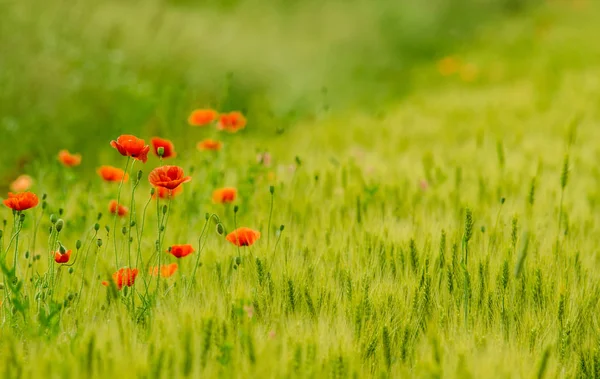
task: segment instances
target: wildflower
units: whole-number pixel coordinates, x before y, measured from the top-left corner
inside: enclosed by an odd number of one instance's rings
[[[246,119],[241,112],[236,111],[228,113],[219,115],[219,121],[217,127],[220,130],[224,130],[229,132],[234,133],[242,129],[246,126]]]
[[[421,190],[425,191],[429,188],[429,184],[427,180],[423,179],[419,181],[419,186]]]
[[[141,161],[144,163],[147,161],[147,155],[151,146],[145,145],[145,141],[136,137],[132,135],[120,135],[116,141],[111,141],[111,146],[118,150],[120,154],[124,156],[128,156]]]
[[[21,211],[29,209],[34,207],[38,205],[39,201],[38,197],[34,193],[30,192],[23,192],[15,194],[8,192],[8,198],[3,201],[4,205],[16,211]]]
[[[205,139],[205,140],[198,142],[197,146],[198,150],[203,151],[219,151],[222,147],[222,143],[219,141],[211,139]]]
[[[243,309],[246,313],[248,317],[248,318],[252,318],[254,313],[254,307],[251,305],[245,305],[244,304]]]
[[[111,166],[104,165],[99,168],[97,172],[105,181],[110,182],[120,182],[122,179],[124,182],[128,180],[129,175],[121,169]]]
[[[438,70],[442,76],[449,76],[454,74],[458,72],[460,67],[460,62],[457,58],[452,56],[448,56],[440,60],[437,65],[438,66]]]
[[[82,159],[80,154],[72,154],[67,150],[61,150],[58,154],[58,158],[61,163],[65,166],[70,167],[72,167],[80,165]]]
[[[261,236],[260,232],[246,227],[241,227],[228,234],[226,238],[228,241],[237,246],[250,246],[256,242]]]
[[[192,178],[188,176],[184,176],[183,168],[176,166],[162,166],[154,169],[149,175],[149,181],[153,186],[158,187],[162,187],[169,190],[172,190],[184,183],[191,181]]]
[[[33,183],[33,179],[28,175],[21,175],[18,177],[11,183],[10,188],[12,191],[19,192],[27,191],[32,185]]]
[[[121,268],[112,275],[113,280],[118,289],[121,290],[125,286],[132,287],[134,283],[139,271],[138,269]],[[109,281],[103,281],[101,285],[109,286]]]
[[[214,122],[218,116],[218,112],[214,110],[210,109],[197,109],[192,111],[188,118],[188,123],[192,126],[205,126],[210,124]]]
[[[213,202],[218,203],[229,203],[234,202],[237,196],[237,189],[232,187],[226,187],[224,188],[218,189],[213,192],[212,197]]]
[[[174,147],[173,143],[169,140],[158,137],[152,137],[151,142],[154,152],[158,156],[160,156],[158,150],[161,146],[164,150],[161,158],[168,158],[177,156],[175,150],[174,152]]]
[[[54,259],[56,263],[62,264],[67,263],[69,262],[72,250],[67,250],[67,251],[63,253],[60,251],[58,251],[54,253]]]
[[[160,275],[163,277],[167,278],[171,276],[176,272],[178,268],[178,264],[176,263],[171,263],[173,264],[166,265],[162,265],[160,268]],[[151,267],[150,270],[150,275],[154,276],[158,276],[159,268],[157,267]]]
[[[266,152],[263,152],[258,154],[256,159],[258,164],[260,164],[266,167],[269,167],[271,164],[272,158],[270,153]]]
[[[109,203],[109,210],[111,214],[117,214],[121,217],[126,215],[128,212],[128,208],[119,204],[118,204],[116,200],[111,200]]]
[[[171,190],[167,189],[163,187],[156,187],[156,191],[152,197],[156,200],[157,197],[161,199],[166,199],[174,197],[181,193],[183,190],[183,186],[181,185]]]
[[[274,330],[270,330],[272,331],[269,331],[268,335],[269,339],[274,339],[276,336],[276,331]]]
[[[173,245],[166,251],[171,254],[175,257],[178,258],[182,258],[189,255],[195,251],[192,246],[193,245],[186,244],[184,245]]]

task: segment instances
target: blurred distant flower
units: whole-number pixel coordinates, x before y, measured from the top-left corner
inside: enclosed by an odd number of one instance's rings
[[[68,250],[62,254],[61,251],[58,251],[54,253],[54,259],[56,263],[62,264],[67,263],[69,262],[72,250]]]
[[[458,72],[461,65],[459,60],[453,56],[447,56],[438,61],[437,65],[439,73],[443,76],[449,76],[454,74]]]
[[[183,244],[185,245],[173,245],[166,251],[170,254],[177,258],[182,258],[187,256],[191,254],[195,251],[192,246],[193,245],[187,244]]]
[[[251,305],[245,305],[244,304],[243,309],[246,313],[248,317],[248,318],[252,318],[254,313],[254,307]]]
[[[4,205],[16,211],[21,211],[29,209],[34,207],[38,205],[39,201],[38,197],[34,193],[30,192],[23,192],[15,194],[8,192],[8,198],[3,201]]]
[[[197,146],[198,150],[203,151],[219,151],[222,147],[222,143],[219,141],[211,139],[205,139],[205,140],[198,142]]]
[[[476,65],[469,63],[468,63],[461,66],[459,74],[461,79],[466,82],[472,82],[476,80],[479,74],[479,71]]]
[[[160,147],[164,148],[162,158],[167,158],[174,157],[178,154],[174,151],[174,147],[173,143],[169,140],[158,137],[152,137],[151,142],[154,153],[158,156],[160,156],[158,150]]]
[[[163,277],[167,278],[171,276],[176,272],[178,268],[178,264],[176,263],[171,263],[173,264],[164,265],[160,266],[160,275]],[[159,268],[157,267],[151,267],[150,270],[150,275],[154,276],[158,276]]]
[[[272,157],[270,153],[266,152],[261,152],[263,153],[259,153],[256,158],[257,162],[258,163],[263,165],[266,167],[270,167],[272,161]]]
[[[226,188],[221,188],[214,191],[213,190],[212,198],[213,202],[218,203],[229,203],[234,202],[237,196],[237,189],[232,187],[224,187]]]
[[[157,197],[161,199],[167,199],[170,197],[174,197],[183,192],[183,187],[184,186],[180,185],[179,186],[175,188],[172,190],[162,187],[155,187],[156,189],[155,194],[154,192],[153,198],[156,199]]]
[[[150,149],[150,145],[145,145],[145,141],[136,137],[132,135],[121,135],[115,140],[111,141],[111,146],[119,151],[120,154],[124,156],[128,156],[141,161],[144,163],[147,161],[147,155]]]
[[[184,183],[191,181],[192,178],[189,176],[184,176],[183,168],[176,166],[162,166],[152,170],[149,176],[149,181],[153,186],[158,187],[162,187],[169,190],[172,190]]]
[[[119,204],[118,204],[116,200],[111,200],[109,203],[109,210],[111,214],[116,214],[121,217],[126,215],[128,212],[128,208]]]
[[[122,180],[127,182],[129,175],[121,169],[111,166],[104,165],[99,168],[97,172],[105,181],[112,182],[119,182]]]
[[[205,126],[209,125],[215,121],[218,116],[218,112],[212,109],[197,109],[192,111],[188,118],[188,123],[192,126]]]
[[[269,331],[268,335],[269,339],[274,339],[276,337],[276,333],[275,330],[270,330],[272,331]]]
[[[243,246],[251,246],[260,238],[261,234],[260,232],[246,227],[241,227],[228,234],[226,237],[227,240],[233,244],[240,247]]]
[[[61,150],[58,155],[58,159],[63,165],[68,167],[72,167],[80,165],[82,159],[80,154],[72,154],[67,150]]]
[[[219,120],[217,126],[218,129],[234,133],[242,129],[246,126],[246,119],[242,113],[238,111],[222,114],[219,116]]]
[[[33,183],[33,179],[28,175],[21,175],[18,177],[11,183],[10,188],[12,191],[19,192],[27,191],[32,185]]]
[[[125,286],[132,287],[138,274],[138,269],[122,268],[115,272],[112,277],[113,281],[118,289],[121,290]],[[102,285],[109,286],[109,282],[103,280]]]
[[[424,191],[428,189],[429,188],[429,184],[427,180],[423,179],[419,181],[419,185],[420,189]]]

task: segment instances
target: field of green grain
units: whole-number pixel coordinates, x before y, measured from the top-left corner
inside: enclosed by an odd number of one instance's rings
[[[37,206],[20,212],[0,205],[0,377],[5,378],[372,378],[600,378],[600,144],[600,5],[593,0],[390,1],[180,0],[123,1],[0,0],[0,198],[9,202],[7,193],[26,189],[39,197]],[[109,143],[127,133],[150,142],[155,135],[173,141],[177,157],[159,159],[151,149],[146,163],[123,156]],[[243,112],[248,124],[235,133],[188,125],[189,113],[198,108]],[[177,165],[191,178],[171,200],[152,198],[151,171],[164,165]],[[260,232],[260,238],[249,246],[237,246],[225,237],[241,226]],[[128,171],[128,181],[104,182],[97,170],[106,164]],[[222,187],[234,187],[238,193],[233,203],[221,203],[212,193]],[[57,159],[60,149],[81,155],[81,164],[70,167]],[[138,269],[135,281],[117,283],[113,274],[120,269]],[[210,138],[223,143],[220,151],[199,151],[197,142]],[[193,253],[177,259],[169,246],[191,244]],[[174,275],[151,276],[154,267],[178,264]],[[129,208],[123,217],[109,211],[111,199]],[[22,174],[32,179],[22,189],[14,180]],[[70,249],[67,263],[57,258]]]

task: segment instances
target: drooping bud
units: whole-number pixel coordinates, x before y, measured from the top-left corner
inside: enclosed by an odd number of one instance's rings
[[[81,248],[82,244],[81,240],[77,240],[76,243],[76,249],[79,250]]]
[[[63,219],[58,219],[55,225],[57,232],[61,232],[64,226],[64,222]]]
[[[66,253],[67,250],[62,243],[59,242],[59,251],[61,255]]]
[[[222,235],[224,234],[224,228],[222,224],[220,223],[219,222],[216,226],[216,230],[217,234]]]

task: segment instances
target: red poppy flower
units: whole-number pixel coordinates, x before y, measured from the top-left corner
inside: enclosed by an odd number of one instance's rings
[[[237,196],[237,192],[236,188],[230,187],[226,187],[224,188],[218,189],[213,192],[212,197],[213,202],[218,203],[229,203],[234,202]]]
[[[11,183],[10,188],[12,191],[19,192],[27,191],[32,185],[33,183],[33,179],[28,175],[20,175]]]
[[[167,158],[174,157],[176,156],[176,152],[174,151],[174,147],[173,143],[169,140],[160,138],[161,137],[154,137],[151,139],[151,143],[153,147],[154,153],[158,156],[159,156],[158,152],[158,148],[162,147],[164,150],[162,157],[163,158]]]
[[[219,121],[217,127],[219,130],[223,130],[234,133],[241,129],[243,129],[246,125],[246,119],[241,112],[236,111],[228,113],[219,115]]]
[[[228,234],[226,237],[227,240],[237,246],[250,246],[256,242],[260,238],[261,234],[260,232],[246,227],[241,227]]]
[[[154,169],[149,175],[149,181],[153,186],[158,187],[162,187],[167,189],[172,190],[184,183],[191,181],[192,178],[188,176],[184,176],[183,168],[176,166],[162,166]]]
[[[197,109],[192,111],[188,118],[188,123],[192,126],[205,126],[210,124],[214,122],[218,116],[218,112],[214,110],[210,109]]]
[[[155,187],[155,192],[153,196],[154,199],[158,198],[163,199],[167,199],[171,196],[172,197],[174,197],[183,192],[183,186],[181,185],[172,190],[169,190],[165,188],[161,187]]]
[[[115,272],[112,276],[114,282],[117,288],[120,290],[125,286],[132,287],[134,283],[139,271],[138,269],[122,268]],[[109,282],[103,280],[102,285],[109,286]]]
[[[145,145],[145,141],[136,137],[132,135],[120,135],[116,141],[111,141],[111,146],[118,150],[120,154],[124,156],[128,156],[141,161],[144,163],[147,161],[147,155],[151,146]]]
[[[111,166],[104,165],[99,168],[97,172],[105,181],[112,182],[120,182],[122,179],[124,182],[128,180],[129,175],[121,169]]]
[[[219,141],[211,139],[205,139],[205,140],[198,142],[197,146],[198,150],[203,151],[217,151],[221,150],[223,144]]]
[[[109,210],[111,214],[117,214],[121,217],[126,215],[128,212],[128,208],[119,204],[118,204],[116,200],[111,200],[109,203]]]
[[[176,263],[171,263],[173,264],[166,265],[162,265],[160,268],[160,275],[163,277],[167,278],[171,276],[176,272],[178,268],[178,264]],[[158,267],[151,267],[150,270],[150,275],[154,276],[158,276],[159,271]]]
[[[171,254],[175,257],[178,258],[182,258],[189,255],[195,251],[192,246],[193,245],[186,244],[184,245],[174,245],[170,247],[167,251],[167,252]]]
[[[38,205],[39,201],[38,197],[33,193],[29,192],[25,192],[14,194],[10,192],[8,194],[8,198],[3,201],[4,205],[12,209],[17,211],[21,211],[29,209],[34,207]]]
[[[72,167],[80,165],[82,159],[80,154],[71,154],[69,151],[65,150],[61,150],[58,155],[58,159],[63,165],[68,167]]]
[[[70,259],[71,253],[72,252],[71,250],[67,250],[63,255],[60,251],[55,252],[54,258],[55,262],[61,264],[68,263]]]

